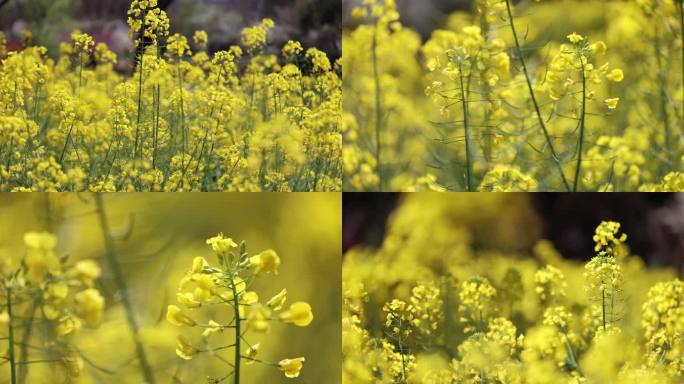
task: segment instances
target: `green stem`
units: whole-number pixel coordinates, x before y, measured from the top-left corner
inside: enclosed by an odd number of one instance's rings
[[[234,367],[234,384],[240,384],[241,345],[241,320],[239,310],[239,298],[237,290],[232,271],[229,271],[229,275],[231,280],[231,285],[233,296],[233,301],[235,324],[235,334]]]
[[[466,161],[466,189],[468,192],[472,192],[472,171],[471,156],[470,137],[469,130],[468,107],[467,97],[463,77],[462,65],[463,64],[459,63],[459,75],[460,81],[461,101],[463,113],[463,118],[465,139]]]
[[[139,326],[135,318],[132,304],[129,297],[127,286],[122,269],[117,259],[117,253],[113,238],[111,234],[101,193],[93,194],[105,244],[105,255],[113,274],[115,282],[120,293],[123,306],[125,307],[127,321],[132,334],[138,360],[146,383],[151,384],[155,383],[153,372],[146,355],[138,334]]]
[[[36,311],[38,307],[38,303],[35,301],[33,301],[29,310],[28,315],[23,327],[21,344],[19,345],[20,351],[20,357],[19,361],[28,361],[28,347],[30,344],[30,337],[32,332],[33,322]],[[27,366],[22,364],[19,368],[19,383],[22,384],[26,382],[27,376]]]
[[[11,384],[17,384],[17,379],[16,364],[14,350],[14,331],[12,325],[13,316],[12,312],[11,289],[10,287],[7,287],[7,299],[6,301],[9,320],[8,321],[8,331],[9,353],[9,361],[11,373]]]
[[[491,114],[491,110],[489,107],[485,107],[484,112],[484,124],[485,128],[484,149],[484,157],[489,166],[492,160],[492,156],[493,138],[494,134],[491,125],[490,127]],[[481,35],[484,41],[488,41],[488,34],[490,27],[486,16],[482,15],[480,18],[480,23]],[[492,90],[488,83],[484,81],[483,88],[483,94],[486,100],[492,99]]]
[[[83,53],[81,52],[79,52],[79,86],[77,94],[81,93],[80,92],[80,88],[82,87],[82,81],[83,63]]]
[[[399,352],[401,357],[402,369],[402,383],[405,383],[404,384],[408,382],[407,377],[406,361],[404,351],[403,344],[402,340],[403,334],[402,320],[399,320],[399,335],[398,340]]]
[[[375,152],[376,158],[376,172],[378,175],[378,183],[379,191],[383,191],[384,187],[384,180],[381,159],[381,151],[382,147],[381,142],[382,114],[382,95],[380,85],[377,51],[377,36],[378,26],[376,22],[372,43],[372,54],[373,70],[375,93],[375,138],[376,148]]]
[[[573,186],[573,192],[577,192],[578,190],[581,168],[583,149],[585,130],[586,102],[586,85],[585,68],[584,59],[580,54],[581,70],[582,94],[582,103],[580,119],[580,127],[578,143],[578,154],[576,167],[575,172],[575,176]]]
[[[183,142],[182,145],[183,151],[181,152],[185,155],[186,151],[186,147],[188,142],[188,138],[185,130],[184,117],[185,119],[184,108],[183,93],[182,78],[182,74],[180,66],[180,57],[177,64],[178,81],[180,96],[180,110],[181,124],[182,138]],[[181,182],[182,184],[182,179]]]
[[[507,11],[509,19],[509,23],[514,40],[518,57],[521,64],[528,88],[538,121],[544,135],[547,144],[551,152],[553,160],[555,164],[564,186],[568,192],[571,190],[568,182],[566,178],[559,158],[554,148],[551,138],[549,134],[543,117],[542,117],[540,108],[533,88],[532,83],[526,64],[519,41],[516,29],[514,25],[511,6],[511,0],[506,0]]]
[[[573,365],[573,369],[577,370],[579,373],[579,365],[574,350],[570,344],[569,341],[568,336],[566,331],[563,331],[564,337],[564,343],[569,356]]]
[[[602,320],[604,332],[606,329],[606,311],[605,294],[605,290],[603,289],[601,290],[602,298]]]
[[[142,99],[143,77],[144,48],[144,35],[145,27],[146,11],[142,14],[141,21],[141,26],[138,38],[139,68],[139,85],[138,94],[137,111],[136,126],[135,137],[134,158],[137,158],[138,150],[139,137],[140,133],[140,128],[142,109]]]
[[[63,159],[66,153],[68,146],[72,133],[74,124],[72,123],[68,131],[67,136],[58,161],[60,165],[62,165]]]
[[[158,145],[158,134],[159,124],[160,102],[160,86],[158,83],[156,86],[156,90],[153,90],[153,93],[155,105],[155,109],[153,118],[154,122],[153,135],[153,145],[152,168],[156,169]]]
[[[660,35],[659,29],[656,22],[655,39],[655,44],[654,44],[657,67],[658,71],[659,87],[659,97],[661,113],[663,121],[664,133],[664,140],[668,163],[668,169],[671,168],[672,162],[672,155],[669,117],[667,111],[667,96],[666,87],[667,81],[663,66],[662,60],[660,52],[661,48]]]
[[[610,317],[609,321],[612,323],[616,322],[615,321],[615,287],[613,286],[611,286],[611,294],[610,313]]]

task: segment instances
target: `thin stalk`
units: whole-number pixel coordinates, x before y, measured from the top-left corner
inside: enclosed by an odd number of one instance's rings
[[[573,186],[573,192],[577,192],[578,188],[581,169],[582,158],[585,129],[586,103],[586,87],[585,66],[583,57],[580,54],[581,70],[582,94],[582,103],[580,121],[580,128],[578,142],[578,154],[576,167],[575,172],[575,176]]]
[[[470,140],[469,127],[468,108],[468,104],[466,92],[463,77],[462,65],[463,64],[459,63],[459,71],[462,110],[463,110],[463,119],[465,135],[466,164],[466,188],[468,192],[472,192],[472,172],[471,155]]]
[[[6,298],[7,310],[9,319],[8,324],[8,332],[9,354],[9,360],[11,375],[11,384],[17,384],[17,379],[16,364],[14,350],[14,331],[12,325],[13,316],[12,309],[11,293],[12,287],[7,287],[7,300]]]
[[[136,126],[135,137],[134,158],[137,158],[139,137],[140,133],[140,128],[142,109],[142,99],[143,77],[144,46],[143,44],[144,40],[145,22],[146,12],[142,14],[141,21],[141,25],[140,32],[138,37],[139,41],[138,40],[139,48],[138,46],[139,62],[139,85],[138,94],[137,111]]]
[[[72,133],[74,124],[72,123],[68,131],[66,139],[59,158],[59,164],[62,165],[63,159],[66,153],[68,146]]]
[[[10,137],[9,145],[9,149],[7,153],[8,154],[7,159],[6,165],[6,169],[9,171],[12,162],[13,144],[13,137]]]
[[[667,81],[663,66],[662,60],[660,52],[661,48],[660,35],[659,29],[656,22],[655,37],[655,44],[654,44],[657,67],[658,71],[659,89],[659,97],[661,113],[663,121],[665,148],[667,153],[668,167],[670,169],[672,158],[669,117],[667,111],[667,98],[666,87]]]
[[[492,161],[493,133],[492,127],[490,126],[491,112],[490,108],[485,108],[484,113],[485,139],[484,137],[484,154],[485,160],[489,163]],[[484,41],[489,41],[488,34],[490,27],[486,16],[482,15],[480,18],[480,23],[481,35]],[[491,88],[486,81],[483,85],[483,94],[487,100],[492,99]]]
[[[30,343],[30,338],[32,330],[35,313],[38,307],[38,303],[34,300],[29,309],[28,315],[23,327],[21,344],[19,346],[20,351],[19,353],[20,357],[19,361],[28,361],[28,347]],[[27,378],[27,368],[24,364],[19,367],[19,373],[18,375],[20,384],[25,383]]]
[[[231,285],[233,296],[233,301],[235,324],[235,336],[234,363],[234,372],[233,370],[234,378],[234,384],[240,384],[241,345],[240,347],[241,339],[241,320],[239,310],[239,298],[232,271],[229,271],[231,281]]]
[[[606,329],[606,311],[605,294],[605,290],[603,289],[601,290],[602,298],[602,320],[604,332]]]
[[[400,333],[398,339],[399,352],[401,357],[402,369],[402,383],[407,383],[407,375],[406,366],[405,355],[404,353],[402,340],[403,334],[402,320],[400,318],[399,323],[399,331]]]
[[[153,90],[155,105],[154,127],[153,130],[153,145],[152,168],[156,169],[157,156],[158,146],[158,134],[159,124],[160,102],[160,86],[158,83],[156,86],[156,90],[157,91]]]
[[[101,194],[93,194],[100,223],[102,229],[105,246],[105,255],[113,274],[118,289],[121,295],[121,299],[125,309],[127,321],[132,334],[138,360],[146,383],[151,384],[155,383],[153,372],[138,335],[139,327],[134,315],[133,307],[130,300],[126,283],[123,272],[117,258],[117,253],[113,238],[112,238]]]
[[[187,132],[186,134],[184,120],[185,116],[184,109],[183,93],[182,78],[182,74],[180,66],[180,57],[178,63],[177,62],[178,81],[180,96],[180,108],[181,126],[183,145],[183,159],[186,152],[186,148],[188,141]]]
[[[612,323],[615,322],[615,308],[614,310],[615,302],[615,287],[613,286],[611,286],[611,294],[610,313],[610,317],[609,321]]]
[[[510,28],[515,42],[516,52],[520,61],[529,91],[535,110],[536,115],[541,128],[555,164],[564,186],[568,192],[571,190],[568,182],[566,178],[559,158],[554,148],[551,138],[549,134],[536,97],[520,44],[517,32],[514,25],[511,4],[511,0],[506,0],[507,11],[508,15]]]
[[[79,52],[79,86],[77,94],[80,93],[80,89],[82,86],[82,81],[83,63],[83,53],[81,52]]]
[[[375,137],[376,149],[375,153],[376,157],[376,172],[378,175],[378,183],[379,191],[384,190],[384,181],[381,157],[381,151],[382,147],[381,142],[382,114],[382,95],[380,87],[379,69],[378,65],[377,48],[377,36],[378,26],[376,22],[372,43],[372,54],[373,70],[375,93]]]
[[[38,108],[39,100],[38,102],[40,90],[40,84],[37,84],[34,91],[34,101],[33,116],[33,120],[35,121],[39,121],[38,116]]]
[[[15,79],[14,84],[14,92],[13,107],[13,111],[16,111],[18,104],[17,100],[18,94],[18,80]]]
[[[569,356],[573,365],[573,368],[579,372],[579,366],[575,352],[569,342],[568,336],[566,331],[563,331],[564,337],[564,343]]]

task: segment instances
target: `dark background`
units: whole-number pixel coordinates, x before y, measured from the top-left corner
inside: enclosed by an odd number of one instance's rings
[[[456,11],[472,11],[474,7],[472,0],[395,0],[399,11],[401,15],[401,21],[403,25],[410,27],[420,33],[426,39],[436,27],[443,25],[445,20],[448,15]],[[353,26],[354,23],[349,16],[352,8],[362,0],[342,0],[345,26]]]
[[[684,264],[684,194],[648,193],[611,193],[607,194],[591,193],[537,193],[528,195],[542,224],[542,237],[551,241],[564,257],[586,261],[594,252],[592,239],[597,221],[611,220],[621,222],[623,232],[628,234],[628,244],[632,252],[641,256],[651,266],[671,266],[678,270],[681,277]],[[400,201],[402,194],[390,193],[344,193],[343,198],[343,249],[346,250],[357,244],[380,245],[384,236],[387,219]],[[464,194],[452,194],[453,198],[463,198]],[[449,198],[448,195],[436,195],[435,198]]]
[[[213,51],[226,48],[239,42],[241,28],[256,24],[263,18],[270,17],[276,22],[276,30],[269,34],[273,49],[280,49],[288,39],[300,40],[306,49],[314,46],[326,52],[334,60],[341,56],[341,23],[342,17],[340,0],[159,0],[160,7],[166,10],[171,22],[171,33],[179,32],[191,38],[195,30],[204,29],[209,33],[209,48]],[[126,13],[130,5],[130,0],[0,0],[0,28],[8,37],[10,49],[21,49],[21,31],[26,28],[34,32],[36,43],[47,46],[54,56],[59,42],[69,40],[70,31],[77,28],[94,36],[96,42],[104,41],[116,52],[121,54],[132,49],[127,33]]]

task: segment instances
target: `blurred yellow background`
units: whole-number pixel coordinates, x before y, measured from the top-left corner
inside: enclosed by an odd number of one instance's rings
[[[302,328],[274,321],[268,335],[248,333],[246,337],[251,343],[260,343],[259,358],[276,363],[281,359],[305,356],[306,362],[299,378],[287,380],[277,368],[260,364],[243,365],[242,383],[336,383],[340,381],[341,198],[339,194],[230,194],[226,193],[122,194],[102,195],[112,233],[117,236],[118,255],[125,274],[136,318],[141,326],[140,335],[158,383],[204,383],[207,376],[223,377],[231,370],[229,366],[208,354],[200,354],[190,361],[181,360],[175,353],[177,334],[182,333],[199,337],[200,330],[187,331],[172,325],[165,320],[167,304],[176,304],[175,295],[180,279],[191,266],[194,257],[203,256],[213,265],[217,264],[216,257],[204,240],[221,232],[237,241],[246,240],[250,255],[271,248],[277,251],[282,261],[279,275],[260,277],[252,287],[264,301],[284,288],[288,289],[288,302],[307,301],[313,308],[314,320],[308,327]],[[135,360],[134,346],[111,272],[104,258],[103,234],[97,217],[93,195],[87,194],[0,194],[0,258],[10,256],[16,265],[24,253],[23,234],[29,231],[50,230],[58,236],[57,255],[74,260],[94,258],[101,262],[102,276],[98,286],[107,301],[101,325],[93,329],[84,326],[71,340],[87,360],[82,375],[70,382],[83,383],[139,383],[143,381]],[[59,363],[29,365],[27,383],[69,382]],[[9,364],[1,364],[0,383],[9,380]],[[5,353],[7,342],[0,339],[0,353]],[[43,342],[37,333],[33,345]],[[41,357],[32,351],[29,361]],[[221,306],[222,311],[231,312],[231,308]],[[225,321],[231,320],[230,313],[225,313]],[[231,344],[227,334],[227,342],[214,345]]]

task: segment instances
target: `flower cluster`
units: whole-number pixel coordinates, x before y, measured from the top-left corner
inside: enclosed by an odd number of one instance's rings
[[[100,267],[94,260],[85,259],[70,263],[66,257],[59,257],[56,250],[58,237],[49,232],[29,232],[24,235],[25,254],[19,263],[15,264],[11,258],[0,258],[0,322],[7,345],[5,358],[12,368],[12,381],[17,380],[14,369],[22,364],[59,362],[68,378],[78,377],[83,369],[84,361],[75,345],[70,341],[82,327],[96,327],[100,324],[105,304],[104,298],[96,286],[101,274]],[[32,326],[34,322],[41,324],[42,332],[32,332]],[[33,361],[21,360],[29,357],[28,348],[34,349],[29,353]]]
[[[392,216],[382,245],[378,249],[353,248],[346,252],[343,264],[343,383],[350,384],[370,382],[395,383],[593,383],[679,383],[682,377],[684,286],[680,280],[664,281],[674,271],[646,269],[642,260],[628,252],[618,223],[606,221],[596,226],[597,255],[586,263],[563,259],[552,243],[536,238],[537,225],[528,220],[530,213],[523,197],[494,194],[459,200],[410,195],[406,197]],[[605,251],[611,247],[624,249],[625,254],[618,258]],[[434,309],[422,315],[421,307]],[[430,343],[425,343],[427,333],[433,336]],[[534,255],[525,256],[529,249],[534,249]]]
[[[106,45],[79,31],[74,31],[71,42],[61,42],[59,59],[55,62],[44,47],[35,46],[11,52],[0,65],[0,191],[341,191],[341,82],[339,65],[330,61],[324,52],[294,41],[288,42],[280,56],[271,53],[267,37],[275,22],[268,19],[244,30],[242,44],[221,48],[212,55],[207,49],[210,37],[203,31],[197,31],[191,39],[169,30],[169,20],[155,0],[134,0],[128,12],[131,35],[137,45],[133,74],[122,74],[116,71],[117,56]]]
[[[363,0],[352,12],[351,28],[344,32],[345,64],[355,69],[344,76],[345,112],[343,119],[343,189],[359,191],[385,190],[400,191],[678,191],[684,146],[676,133],[684,115],[682,60],[682,27],[678,3],[670,0],[630,0],[615,9],[600,27],[590,27],[588,20],[602,19],[607,8],[588,7],[581,18],[565,16],[567,9],[558,2],[518,2],[511,0],[476,0],[470,12],[457,11],[445,17],[423,44],[415,31],[401,25],[395,1]],[[560,34],[549,20],[562,20],[572,33]]]
[[[128,19],[128,24],[130,27],[129,36],[132,40],[136,36],[138,37],[134,39],[136,46],[140,46],[146,42],[156,43],[158,38],[163,38],[169,34],[170,23],[166,12],[158,8],[157,0],[133,0],[127,13]]]
[[[305,361],[304,357],[289,359],[283,359],[276,363],[269,363],[258,357],[260,343],[250,343],[246,337],[248,333],[265,334],[269,332],[273,321],[279,321],[301,327],[307,327],[314,319],[311,306],[304,302],[295,302],[286,308],[287,290],[283,289],[264,302],[260,298],[258,293],[249,289],[257,278],[269,275],[277,275],[281,260],[274,250],[266,250],[250,257],[245,242],[236,243],[231,239],[220,234],[207,240],[218,260],[218,267],[211,266],[203,257],[193,258],[192,267],[180,281],[176,297],[178,302],[184,309],[176,305],[168,305],[166,319],[175,326],[186,328],[202,328],[201,341],[185,333],[179,334],[176,353],[181,359],[191,360],[203,353],[228,361],[220,353],[232,349],[232,363],[228,363],[229,372],[225,377],[212,379],[221,381],[233,375],[239,383],[241,364],[261,363],[279,368],[288,379],[298,377]],[[205,321],[199,320],[203,308],[212,308],[217,305],[226,307],[232,315],[227,317],[224,312],[208,314],[214,316]],[[231,344],[219,345],[222,338],[233,340]]]
[[[562,299],[566,294],[565,290],[567,286],[564,275],[561,270],[551,265],[547,265],[537,271],[534,276],[535,286],[535,291],[539,296],[542,303],[550,303],[558,299]]]
[[[642,325],[647,343],[648,358],[647,363],[650,368],[657,367],[661,364],[665,364],[670,374],[680,377],[684,374],[684,358],[682,354],[684,350],[684,341],[682,337],[684,330],[684,323],[682,319],[684,315],[684,283],[678,279],[670,281],[658,283],[648,291],[648,299],[643,305],[643,314]]]

